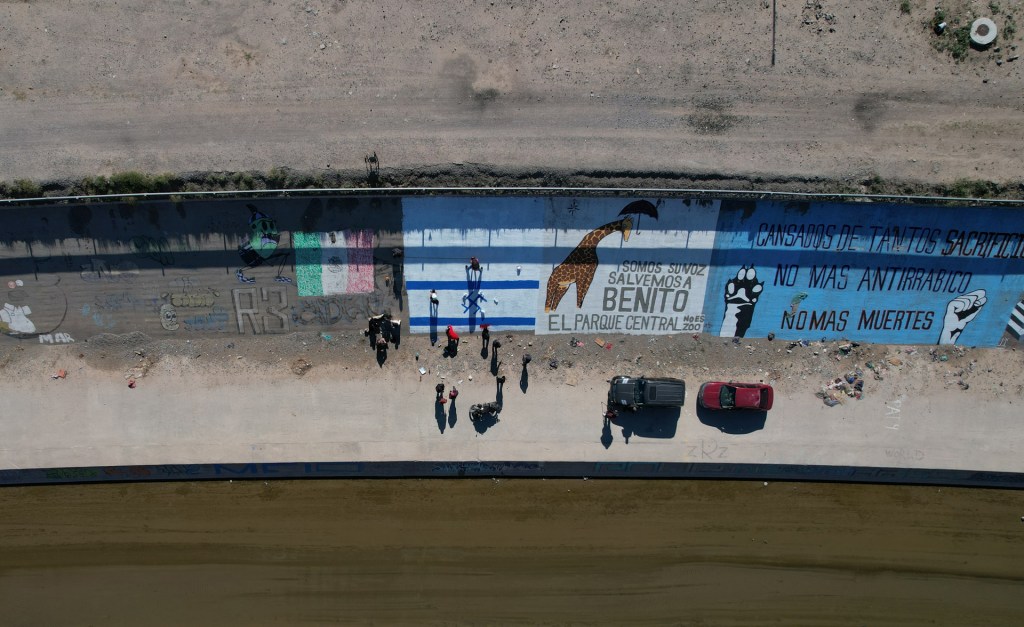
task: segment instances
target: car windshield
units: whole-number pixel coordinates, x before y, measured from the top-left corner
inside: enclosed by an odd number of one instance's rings
[[[727,385],[723,385],[720,390],[719,400],[721,408],[731,408],[735,406],[735,395],[736,389]]]
[[[644,402],[644,393],[646,385],[646,381],[641,379],[637,381],[634,387],[634,403],[641,406]]]

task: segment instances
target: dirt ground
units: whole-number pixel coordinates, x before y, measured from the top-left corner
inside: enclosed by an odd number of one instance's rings
[[[904,15],[897,0],[867,0],[851,4],[828,0],[650,2],[549,0],[459,3],[382,0],[235,3],[119,1],[115,3],[8,2],[0,5],[0,167],[5,179],[59,180],[129,170],[160,172],[268,170],[278,166],[325,172],[364,170],[363,157],[375,151],[389,180],[470,185],[477,181],[452,178],[451,170],[470,163],[551,183],[544,172],[600,174],[620,182],[652,175],[695,181],[739,177],[756,187],[787,181],[836,181],[854,190],[877,175],[887,180],[939,183],[963,178],[1018,182],[1024,100],[1014,21],[1024,19],[1021,0],[959,0],[944,4],[951,26],[990,13],[1002,29],[1001,39],[988,51],[971,51],[960,64],[933,46],[934,3],[909,0]],[[776,55],[772,65],[773,5],[777,4]]]
[[[1024,608],[1020,594],[1024,492],[923,487],[692,481],[483,480],[214,482],[5,488],[0,491],[0,595],[5,625],[152,625],[447,624],[986,625],[1018,625]]]
[[[531,355],[531,385],[541,394],[557,394],[560,387],[587,381],[604,381],[614,374],[681,377],[692,387],[706,380],[763,381],[771,384],[782,394],[818,394],[822,389],[850,375],[863,380],[863,396],[880,394],[892,399],[908,395],[929,396],[941,403],[943,396],[1005,397],[1008,403],[1024,399],[1024,385],[1017,374],[1024,365],[1024,353],[1013,342],[1005,348],[985,349],[954,346],[889,346],[809,339],[805,341],[721,338],[705,334],[655,337],[620,335],[539,336],[523,333],[502,332],[491,337],[503,343],[496,361],[490,351],[484,354],[479,333],[463,335],[458,358],[445,358],[443,340],[432,346],[427,336],[404,336],[399,349],[392,349],[383,365],[379,365],[366,337],[358,328],[333,328],[331,332],[239,337],[208,337],[192,341],[156,340],[139,332],[125,335],[102,334],[66,347],[6,344],[0,349],[0,371],[12,377],[46,378],[60,368],[75,376],[91,377],[90,371],[115,371],[139,380],[140,385],[160,385],[160,378],[201,373],[211,384],[230,386],[232,381],[261,379],[285,382],[296,377],[330,378],[344,376],[408,385],[410,373],[422,365],[431,380],[442,375],[450,382],[470,377],[493,378],[492,367],[497,360],[501,374],[516,378],[523,354]],[[842,403],[857,403],[852,385],[832,390]],[[58,385],[52,393],[62,393]]]

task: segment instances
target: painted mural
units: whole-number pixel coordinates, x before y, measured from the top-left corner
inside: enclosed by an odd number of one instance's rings
[[[374,291],[373,240],[373,231],[369,229],[356,230],[346,230],[315,233],[295,232],[294,237],[297,254],[297,265],[296,270],[299,296],[320,296],[357,293],[368,293]]]
[[[462,332],[484,328],[552,334],[709,334],[728,338],[847,339],[866,342],[992,346],[1024,338],[1024,215],[1013,209],[903,206],[867,203],[504,196],[500,197],[323,197],[38,207],[7,222],[0,238],[0,286],[7,286],[0,308],[0,339],[61,345],[102,333],[142,332],[163,337],[218,333],[251,335],[365,327],[369,319],[388,314],[409,332],[436,335],[450,325]]]
[[[304,198],[114,204],[41,207],[8,223],[0,237],[0,285],[6,285],[5,302],[0,304],[0,331],[5,337],[48,344],[67,343],[101,333],[143,332],[149,335],[185,337],[197,333],[265,334],[364,324],[369,317],[388,312],[400,319],[404,306],[401,255],[401,200],[374,198]]]
[[[996,345],[1024,289],[1024,219],[1017,211],[1002,209],[923,208],[916,212],[897,205],[751,201],[724,203],[719,216],[712,265],[712,289],[705,306],[709,332],[726,337],[762,337],[771,332],[782,338],[852,338],[862,341],[894,343]]]
[[[404,202],[407,289],[410,301],[412,332],[433,332],[450,324],[461,330],[472,331],[484,323],[500,329],[522,329],[545,333],[623,332],[661,334],[703,330],[703,302],[713,241],[717,202],[703,202],[562,198],[442,198],[410,199]],[[471,258],[477,257],[482,269],[473,271]],[[457,217],[461,227],[451,225],[452,215]]]
[[[546,281],[537,333],[596,333],[669,334],[704,330],[703,308],[717,212],[717,201],[696,202],[605,199],[559,199],[552,202],[548,216],[544,253]]]
[[[543,271],[544,225],[548,201],[543,198],[408,198],[403,201],[405,287],[409,302],[409,326],[412,333],[430,333],[434,336],[450,324],[460,331],[473,331],[485,323],[501,329],[532,330],[536,327],[536,301]],[[476,256],[478,269],[471,262]]]

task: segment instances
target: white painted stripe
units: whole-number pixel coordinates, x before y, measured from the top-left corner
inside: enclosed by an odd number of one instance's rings
[[[1016,321],[1011,319],[1007,326],[1007,330],[1014,334],[1018,339],[1024,334],[1024,325]]]

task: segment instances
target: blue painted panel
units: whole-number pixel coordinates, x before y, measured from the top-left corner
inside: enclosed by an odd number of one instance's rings
[[[513,280],[501,281],[492,281],[483,280],[478,284],[481,290],[535,289],[539,288],[539,282],[534,280],[518,281]],[[426,290],[428,293],[430,289],[438,290],[443,289],[458,290],[466,287],[466,281],[406,281],[406,288],[409,290]]]
[[[765,336],[771,331],[781,338],[841,338],[884,343],[995,345],[999,341],[1024,290],[1024,215],[1018,210],[999,208],[918,207],[868,203],[728,202],[722,202],[712,259],[712,272],[705,305],[708,332],[725,336]]]
[[[461,332],[477,330],[481,324],[490,324],[496,330],[533,330],[538,288],[540,284],[546,198],[469,198],[431,197],[403,199],[405,252],[404,267],[409,304],[411,332],[436,334],[439,324],[442,330],[450,323]],[[478,273],[468,268],[471,257],[479,257],[481,269]],[[436,290],[438,302],[436,311],[431,311],[430,290]]]

